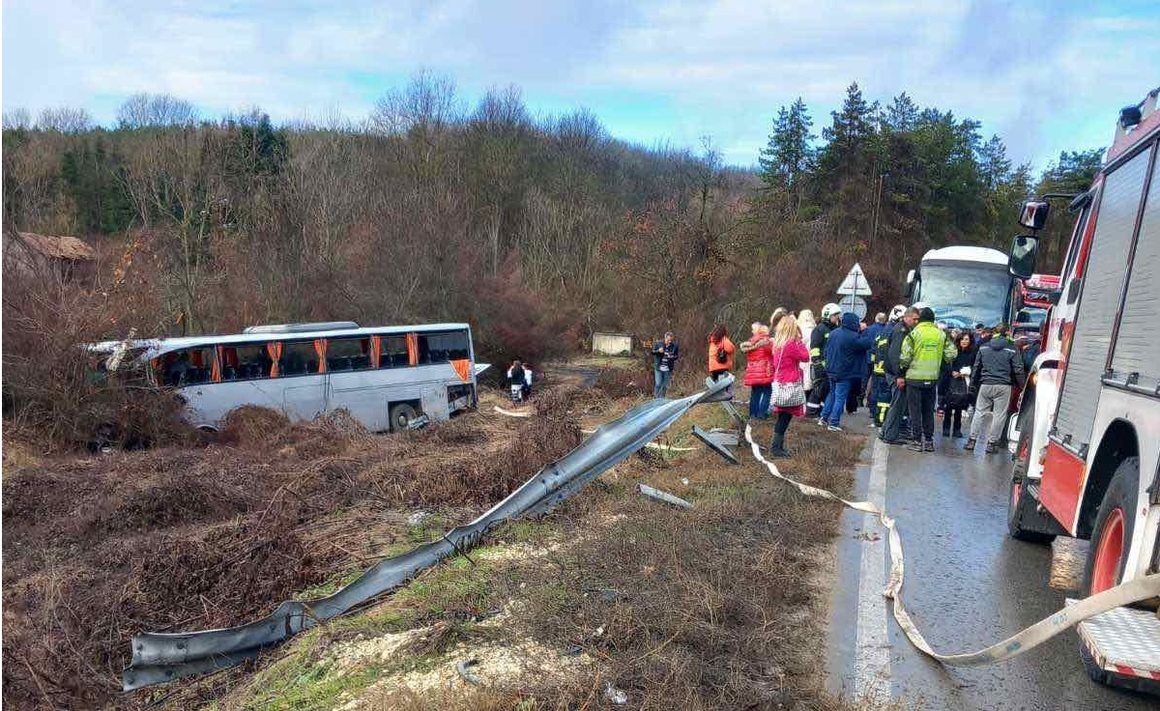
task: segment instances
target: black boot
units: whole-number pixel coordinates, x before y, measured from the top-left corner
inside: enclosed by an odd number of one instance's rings
[[[790,452],[784,448],[784,433],[775,432],[770,449],[770,456],[774,458],[787,458],[791,456]]]

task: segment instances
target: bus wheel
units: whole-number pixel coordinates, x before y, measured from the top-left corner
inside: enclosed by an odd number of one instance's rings
[[[389,411],[390,427],[392,432],[396,432],[406,430],[412,421],[417,417],[417,413],[414,407],[406,403],[400,403],[392,406]]]
[[[1118,466],[1098,509],[1086,563],[1082,591],[1085,597],[1112,588],[1121,582],[1132,536],[1136,504],[1139,468],[1139,457],[1132,457],[1125,460]]]
[[[1031,432],[1021,432],[1015,455],[1008,500],[1008,513],[1007,518],[1009,535],[1016,539],[1030,542],[1049,543],[1055,539],[1056,535],[1024,527],[1031,523],[1041,520],[1043,515],[1037,512],[1037,502],[1026,493],[1025,485],[1031,446]]]

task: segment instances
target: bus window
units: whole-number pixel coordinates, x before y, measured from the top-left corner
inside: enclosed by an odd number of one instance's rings
[[[327,362],[328,370],[332,372],[347,370],[362,370],[370,367],[370,338],[330,338],[327,350]]]
[[[223,370],[223,381],[242,380],[264,378],[269,376],[271,361],[267,353],[265,344],[249,344],[233,347],[227,346],[222,348],[224,365]]]
[[[301,341],[299,342],[283,342],[282,351],[279,361],[279,377],[285,377],[318,373],[318,360],[312,341]]]
[[[162,361],[159,375],[163,385],[177,387],[210,383],[214,356],[214,347],[206,347],[185,349],[166,354]]]
[[[419,335],[419,364],[447,363],[452,360],[467,359],[469,352],[468,338],[466,331],[457,332]]]
[[[398,336],[383,336],[381,340],[382,344],[382,350],[380,360],[380,368],[387,368],[406,367],[408,364],[408,356],[405,336],[400,335]]]

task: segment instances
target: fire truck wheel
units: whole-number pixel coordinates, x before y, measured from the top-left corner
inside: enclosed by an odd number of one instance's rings
[[[1031,526],[1044,518],[1037,510],[1038,502],[1026,493],[1024,485],[1030,454],[1031,435],[1029,431],[1021,434],[1015,456],[1008,499],[1008,507],[1007,518],[1009,535],[1018,540],[1041,543],[1051,543],[1057,535],[1037,530],[1033,530]]]
[[[1111,588],[1120,583],[1132,538],[1139,474],[1139,457],[1130,457],[1119,464],[1100,504],[1093,529],[1081,591],[1085,597]]]

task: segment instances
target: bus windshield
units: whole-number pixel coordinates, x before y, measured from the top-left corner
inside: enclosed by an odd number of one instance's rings
[[[951,327],[972,327],[979,322],[989,327],[1003,321],[1011,286],[1011,278],[1006,270],[968,264],[931,264],[922,266],[917,301],[921,301],[934,310],[936,318]]]

